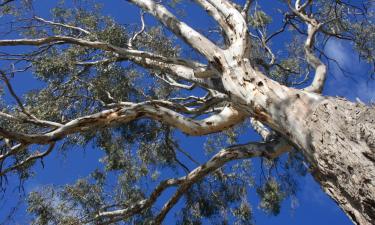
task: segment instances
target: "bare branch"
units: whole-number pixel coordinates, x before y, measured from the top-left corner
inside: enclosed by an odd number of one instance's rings
[[[142,200],[124,209],[115,210],[113,211],[99,212],[94,218],[90,220],[85,222],[86,223],[103,219],[105,219],[106,222],[104,224],[114,223],[118,221],[122,220],[136,214],[140,213],[144,210],[152,206],[158,198],[163,192],[165,190],[170,187],[175,186],[179,184],[184,180],[180,179],[169,179],[160,183],[153,191],[148,199]]]
[[[304,9],[312,3],[312,0],[308,0],[301,5],[301,0],[296,0],[294,8],[292,5],[290,0],[288,0],[288,4],[293,13],[303,20],[307,26],[307,36],[304,47],[306,58],[307,63],[315,69],[315,73],[314,78],[312,82],[308,87],[304,88],[305,91],[320,93],[323,91],[324,84],[327,77],[327,66],[313,53],[314,47],[315,37],[317,33],[320,29],[324,23],[319,23],[314,17],[310,16],[305,13]]]
[[[169,85],[175,87],[185,89],[187,90],[191,90],[196,86],[195,83],[188,85],[184,85],[186,84],[179,83],[169,76],[167,75],[162,75],[160,76],[155,74],[155,76],[156,76],[163,81]]]
[[[180,78],[197,83],[201,86],[218,90],[218,88],[223,89],[222,85],[212,83],[212,81],[208,79],[198,78],[199,77],[208,77],[215,73],[215,70],[207,67],[206,65],[191,61],[189,61],[177,58],[169,58],[148,52],[130,49],[121,48],[110,44],[98,41],[92,41],[66,36],[51,36],[49,37],[34,39],[24,39],[4,40],[0,40],[0,46],[10,46],[27,45],[38,46],[46,44],[53,44],[57,42],[69,43],[72,44],[99,49],[106,51],[112,52],[118,55],[118,58],[130,60],[146,68],[157,69],[163,70]]]
[[[53,149],[55,145],[55,143],[51,143],[47,150],[41,153],[39,152],[37,152],[32,155],[31,155],[22,161],[10,167],[5,169],[5,170],[0,171],[0,177],[5,175],[5,174],[18,169],[19,168],[37,159],[43,158],[44,157],[48,155]]]
[[[254,130],[261,136],[264,141],[267,141],[271,139],[273,134],[271,130],[269,129],[263,124],[257,120],[253,118],[250,118],[250,122]]]
[[[21,144],[23,143],[19,144],[18,144],[12,147],[11,147],[9,151],[1,155],[0,156],[0,162],[4,161],[4,159],[5,159],[11,155],[13,155],[17,153],[18,152],[22,151],[29,146],[26,144]]]
[[[315,26],[311,24],[308,24],[308,36],[305,43],[304,50],[305,48],[306,59],[310,66],[311,65],[315,70],[315,74],[312,83],[303,90],[311,92],[321,93],[323,89],[327,74],[327,70],[326,66],[318,57],[314,55],[313,50],[313,45],[315,36],[320,26]]]
[[[226,17],[222,14],[210,3],[206,0],[195,0],[209,15],[217,21],[221,29],[223,29],[225,37],[223,37],[227,40],[230,40],[230,37],[234,36],[234,32],[233,31],[228,24],[226,20]]]
[[[209,2],[225,17],[228,27],[233,30],[234,35],[230,36],[231,41],[232,45],[228,48],[227,52],[232,52],[236,56],[242,57],[245,53],[247,49],[248,45],[248,41],[247,34],[248,36],[247,28],[247,24],[244,17],[238,10],[233,3],[228,2],[230,1],[222,0],[206,0]]]
[[[246,0],[245,4],[241,12],[241,14],[245,19],[246,21],[248,17],[248,13],[250,8],[254,1],[252,0]]]
[[[303,4],[298,0],[295,3],[294,9],[290,0],[288,0],[288,4],[294,14],[301,18],[306,24],[308,26],[307,37],[304,48],[307,62],[311,66],[315,69],[315,73],[314,78],[312,82],[308,87],[304,88],[305,91],[320,93],[322,92],[326,78],[327,74],[327,70],[326,65],[313,53],[314,44],[317,32],[319,31],[323,24],[318,22],[316,19],[311,16],[309,16],[304,12],[304,8],[305,8],[312,3],[312,0],[308,0]]]
[[[138,6],[144,10],[151,14],[178,36],[182,38],[189,45],[203,55],[210,61],[214,61],[214,56],[221,53],[220,49],[217,46],[204,36],[189,26],[185,23],[180,21],[169,11],[163,6],[151,0],[127,0],[130,2]]]
[[[35,19],[40,22],[51,25],[56,26],[58,26],[74,30],[76,30],[83,33],[87,35],[88,35],[92,34],[88,31],[82,28],[66,24],[54,22],[52,21],[46,20],[40,17],[36,16],[34,16],[34,20]]]
[[[250,143],[242,145],[233,146],[222,150],[214,156],[207,162],[194,170],[186,176],[184,180],[179,186],[179,187],[175,193],[168,201],[163,207],[160,212],[157,216],[154,221],[155,224],[158,225],[162,223],[165,217],[170,210],[178,201],[190,188],[194,184],[206,176],[224,165],[230,161],[241,159],[257,157],[264,157],[269,159],[273,159],[290,150],[290,145],[288,144],[282,139],[282,141],[277,141],[269,143]]]
[[[145,13],[141,10],[140,14],[141,20],[141,29],[134,34],[133,37],[131,37],[128,41],[128,47],[131,48],[133,47],[133,42],[139,35],[143,33],[145,29],[145,25],[144,16]]]
[[[290,150],[290,146],[285,140],[277,140],[277,141],[257,143],[253,143],[253,142],[241,145],[232,146],[224,149],[217,153],[208,161],[191,172],[186,176],[175,179],[170,179],[161,183],[152,193],[149,198],[141,201],[125,209],[118,210],[99,213],[94,220],[110,218],[106,223],[110,222],[112,223],[126,219],[133,215],[140,213],[145,209],[151,207],[165,189],[171,186],[178,186],[178,190],[174,194],[163,207],[153,222],[157,225],[161,224],[168,212],[177,202],[190,188],[190,187],[227,163],[236,160],[257,157],[264,157],[269,159],[273,159]]]
[[[33,115],[28,112],[23,105],[22,101],[20,99],[16,94],[13,89],[13,88],[8,79],[6,75],[3,71],[0,71],[0,73],[9,91],[12,96],[16,101],[18,105],[21,110],[21,112],[25,114],[25,115],[30,118],[25,120],[25,121],[39,125],[45,126],[60,127],[63,125],[58,123],[38,119]],[[2,113],[0,115],[7,118],[13,120],[17,119],[17,120],[21,120],[23,119],[18,119],[8,114]]]
[[[27,134],[10,131],[0,127],[0,135],[6,138],[24,143],[46,144],[63,138],[70,134],[81,132],[115,124],[116,123],[126,123],[144,117],[148,117],[165,123],[171,126],[173,126],[190,135],[203,135],[218,132],[227,129],[245,119],[246,115],[236,109],[229,107],[225,107],[220,113],[201,120],[195,120],[184,116],[153,101],[147,101],[149,102],[135,103],[123,103],[124,106],[113,109],[107,110],[91,115],[78,118],[67,123],[55,130],[42,134]]]

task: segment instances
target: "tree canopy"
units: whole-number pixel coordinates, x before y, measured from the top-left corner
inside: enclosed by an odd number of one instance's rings
[[[321,94],[332,67],[354,80],[363,78],[373,83],[375,60],[374,47],[375,41],[374,2],[365,0],[356,1],[338,0],[274,1],[273,6],[265,1],[196,0],[192,1],[168,0],[163,1],[143,0],[118,1],[115,6],[124,9],[131,6],[133,15],[112,15],[106,8],[106,1],[83,0],[47,2],[43,8],[37,8],[38,1],[22,0],[2,0],[0,4],[1,23],[0,58],[0,95],[0,184],[5,196],[9,188],[9,180],[19,179],[21,188],[25,181],[35,179],[44,159],[54,152],[60,155],[72,154],[73,149],[85,150],[88,155],[95,149],[101,152],[100,166],[73,183],[41,187],[27,194],[27,210],[35,224],[161,224],[171,209],[180,201],[182,210],[177,216],[176,224],[254,224],[253,207],[260,207],[266,214],[279,215],[283,201],[296,198],[299,177],[313,171],[313,166],[297,145],[281,131],[280,125],[269,121],[267,113],[257,106],[248,111],[237,98],[242,92],[227,91],[230,85],[222,81],[227,70],[217,52],[236,52],[229,57],[246,59],[255,74],[260,74],[278,84],[316,95]],[[366,78],[352,74],[325,50],[326,45],[339,40],[355,51],[365,70]],[[201,149],[185,149],[179,143],[185,138],[202,143]],[[25,74],[32,74],[32,81],[28,90],[17,89]],[[259,205],[252,205],[249,200],[251,193],[259,197]],[[267,86],[266,80],[255,80],[256,87]],[[252,83],[255,79],[244,76],[242,81]],[[128,16],[134,20],[124,23],[121,18]],[[200,140],[190,136],[204,136]],[[254,99],[263,99],[260,93]],[[237,22],[242,17],[243,24]]]

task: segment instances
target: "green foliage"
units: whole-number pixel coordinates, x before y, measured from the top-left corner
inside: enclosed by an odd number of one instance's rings
[[[179,220],[178,224],[201,224],[202,219],[207,218],[214,224],[226,224],[230,222],[229,217],[236,225],[245,224],[243,225],[253,224],[252,209],[250,204],[247,200],[248,188],[254,185],[251,173],[251,161],[245,160],[240,163],[225,167],[224,169],[219,170],[211,176],[210,176],[202,182],[195,184],[186,195],[186,203],[184,208],[179,215],[180,220]]]
[[[274,178],[269,178],[262,187],[258,188],[257,191],[261,198],[260,207],[268,213],[275,215],[278,215],[280,212],[280,205],[285,196],[284,193],[281,192],[279,184]]]
[[[28,212],[33,215],[32,224],[79,224],[86,219],[91,218],[104,209],[112,210],[125,208],[148,197],[157,184],[171,175],[178,176],[184,175],[196,166],[195,156],[201,153],[198,149],[191,150],[192,155],[185,155],[178,142],[182,135],[154,120],[141,119],[127,124],[100,128],[71,135],[59,143],[60,153],[67,154],[70,149],[89,147],[101,150],[103,155],[100,160],[102,167],[95,170],[87,177],[81,178],[72,184],[44,187],[30,193],[28,197]],[[165,71],[154,69],[145,69],[125,59],[119,61],[113,53],[74,45],[58,44],[34,49],[26,57],[26,62],[31,64],[34,77],[40,81],[42,87],[28,92],[22,97],[25,108],[37,118],[65,123],[75,118],[107,109],[108,104],[124,101],[137,102],[186,95],[186,91],[170,87],[149,74],[164,75]],[[249,190],[255,187],[260,198],[259,207],[272,216],[279,214],[282,201],[295,196],[298,188],[296,177],[308,173],[303,158],[298,152],[294,151],[284,158],[262,163],[262,175],[254,174],[251,160],[246,160],[230,163],[194,185],[183,198],[183,209],[179,214],[179,224],[202,224],[208,220],[214,224],[250,224],[254,222],[253,207],[248,201]],[[107,16],[103,16],[100,5],[91,0],[78,0],[67,4],[62,0],[51,11],[52,21],[79,27],[89,31],[89,35],[67,27],[42,25],[31,20],[21,21],[15,33],[26,38],[44,37],[48,35],[65,35],[91,41],[100,41],[127,49],[129,38],[140,29],[139,25],[124,25]],[[338,4],[334,11],[331,5],[341,1],[314,1],[315,16],[320,21],[329,21],[315,43],[321,48],[329,36],[343,36],[352,41],[360,56],[370,62],[374,62],[374,12],[370,11],[365,19],[356,17],[344,4]],[[270,55],[265,50],[261,40],[252,37],[252,48],[249,57],[252,64],[273,79],[291,87],[305,80],[309,68],[304,57],[303,41],[307,38],[294,27],[288,27],[288,45],[275,53],[277,61],[270,65]],[[180,47],[176,38],[160,25],[147,27],[133,42],[133,47],[167,57],[190,56],[189,49]],[[249,125],[247,121],[231,129],[207,136],[204,147],[206,151],[201,157],[206,159],[227,146],[239,143],[243,136],[249,135]],[[258,6],[250,10],[248,22],[251,31],[267,31],[273,21],[272,17]],[[30,18],[32,8],[23,1],[21,5],[11,4],[1,7],[1,16],[12,16],[17,19]],[[47,128],[18,122],[0,121],[0,127],[19,132],[46,132]],[[159,210],[152,207],[124,222],[130,224],[150,224]],[[1,98],[0,110],[22,118],[26,118],[17,105],[7,104]],[[16,171],[21,180],[26,180],[34,175],[32,166],[39,161],[32,161]],[[30,146],[11,158],[10,163],[21,162],[36,151],[35,146]],[[168,6],[175,7],[181,1],[171,0]],[[296,25],[305,28],[298,18],[292,18]],[[0,154],[6,146],[0,145]],[[4,88],[0,85],[0,96]],[[225,102],[217,107],[229,104]],[[216,43],[219,39],[211,38]],[[272,47],[271,40],[268,45]]]
[[[257,28],[261,28],[265,27],[271,23],[272,22],[272,18],[263,11],[259,9],[257,9],[252,15],[247,18],[249,18],[249,22],[248,23],[253,27]]]

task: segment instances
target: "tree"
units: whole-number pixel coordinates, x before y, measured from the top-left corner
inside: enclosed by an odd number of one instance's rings
[[[70,147],[92,145],[104,150],[106,155],[102,160],[105,166],[104,170],[96,170],[87,178],[62,188],[48,187],[41,191],[28,194],[29,212],[35,215],[35,224],[109,224],[121,221],[138,224],[161,224],[169,211],[181,198],[185,198],[185,209],[180,218],[180,224],[197,224],[201,219],[219,215],[224,223],[227,219],[223,214],[229,213],[238,223],[251,224],[251,208],[247,200],[247,187],[253,184],[247,159],[259,157],[266,161],[268,173],[256,190],[261,197],[260,207],[273,214],[278,214],[282,200],[295,193],[292,167],[303,172],[304,165],[329,196],[334,199],[355,224],[375,224],[375,108],[360,102],[354,103],[342,98],[321,95],[327,76],[327,63],[332,61],[321,49],[330,39],[340,39],[352,43],[362,60],[374,65],[374,11],[370,1],[330,1],[278,1],[280,15],[268,15],[256,1],[247,0],[244,5],[227,0],[195,0],[194,4],[199,5],[218,26],[200,32],[178,18],[184,17],[179,10],[179,1],[128,0],[141,9],[141,26],[125,26],[107,16],[102,16],[100,6],[90,1],[75,1],[66,5],[61,2],[51,11],[52,19],[40,18],[29,2],[3,1],[1,7],[11,38],[0,40],[0,46],[4,47],[0,58],[7,63],[1,71],[4,87],[17,104],[2,103],[0,130],[1,142],[1,171],[3,185],[7,175],[17,174],[22,181],[32,176],[32,166],[56,149],[67,151]],[[177,130],[194,137],[217,133],[207,144],[208,148],[220,145],[220,138],[227,137],[231,145],[215,153],[212,158],[192,171],[178,158],[182,154],[196,164],[190,152],[180,148],[176,139]],[[30,70],[42,85],[41,89],[27,93],[22,100],[13,88],[11,79],[21,73]],[[177,167],[186,171],[186,175],[161,181],[148,193],[145,183],[158,181],[156,169],[168,170]],[[236,137],[248,124],[263,137],[261,142],[236,143]],[[278,54],[272,49],[271,40],[279,41],[280,35],[293,40],[288,46],[288,50]],[[164,191],[175,186],[174,193],[158,211],[153,206]],[[284,22],[279,30],[271,29],[272,17],[278,17]],[[144,14],[150,14],[158,21],[152,26],[145,26]],[[116,176],[117,187],[105,186],[110,178]],[[285,164],[284,170],[281,174],[274,170],[278,164]]]

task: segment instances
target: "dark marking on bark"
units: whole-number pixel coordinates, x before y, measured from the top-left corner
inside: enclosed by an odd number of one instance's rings
[[[213,64],[214,65],[216,66],[220,73],[221,71],[221,74],[224,70],[224,68],[220,60],[217,56],[213,56],[214,61]]]
[[[270,105],[272,102],[273,101],[269,98],[267,98],[266,101],[266,105],[267,107],[270,106]]]
[[[145,116],[145,113],[143,112],[139,112],[138,114],[137,112],[137,117],[141,117]],[[159,116],[161,120],[162,117],[159,115],[155,116],[159,118]]]
[[[316,179],[327,193],[333,198],[353,221],[358,224],[375,224],[375,202],[370,202],[375,199],[374,184],[375,175],[372,169],[375,164],[375,152],[371,150],[373,141],[373,136],[375,112],[374,107],[362,105],[358,105],[338,98],[328,98],[318,106],[306,121],[306,127],[309,127],[309,132],[306,137],[307,146],[305,156],[311,164],[316,164]]]
[[[168,113],[170,112],[165,112],[165,115],[168,117],[173,117],[172,114]]]
[[[375,163],[375,153],[367,152],[363,152],[362,154],[368,159],[373,162]]]
[[[206,122],[207,125],[212,125],[214,123],[212,122]]]
[[[230,23],[227,23],[230,29],[233,30],[234,30],[234,26]],[[226,22],[227,20],[229,17],[229,15],[226,19]]]
[[[353,167],[349,166],[347,167],[349,174],[353,174]]]
[[[260,87],[264,85],[262,81],[260,81],[256,84]]]
[[[243,78],[243,81],[250,83],[254,81],[254,78],[249,79]]]
[[[265,112],[265,110],[261,107],[257,106],[259,107],[255,107],[254,114],[255,112],[254,118],[262,122],[266,122],[269,121],[269,117]]]

